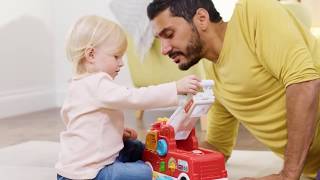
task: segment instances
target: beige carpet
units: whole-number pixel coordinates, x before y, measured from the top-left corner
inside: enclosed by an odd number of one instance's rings
[[[56,179],[55,171],[53,166],[57,158],[57,154],[59,149],[59,144],[54,142],[40,141],[28,141],[30,142],[23,143],[16,145],[0,149],[0,179],[9,180],[52,180]]]
[[[30,141],[24,143],[0,149],[0,179],[9,180],[52,180],[56,179],[56,174],[53,167],[57,157],[59,146],[59,144],[55,142],[41,141]],[[248,176],[261,176],[276,172],[282,167],[282,161],[272,153],[267,151],[234,151],[231,158],[228,162],[227,167],[229,176],[229,180],[233,180]]]

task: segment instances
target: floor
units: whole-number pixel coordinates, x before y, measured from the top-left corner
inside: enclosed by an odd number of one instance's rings
[[[24,115],[2,119],[0,119],[0,130],[1,134],[0,141],[0,148],[28,141],[35,140],[44,140],[58,142],[59,140],[59,132],[63,130],[64,126],[60,118],[59,113],[59,109],[56,108]],[[143,121],[135,120],[134,111],[126,111],[125,113],[126,123],[128,127],[136,128],[140,139],[144,141],[144,137],[146,132],[150,125],[156,118],[161,117],[169,117],[172,113],[172,111],[161,111],[146,111],[144,115]],[[235,149],[242,150],[267,150],[267,148],[259,142],[241,126],[240,128],[237,141]],[[196,128],[199,141],[201,146],[205,146],[205,131],[200,131],[200,125],[198,124]]]

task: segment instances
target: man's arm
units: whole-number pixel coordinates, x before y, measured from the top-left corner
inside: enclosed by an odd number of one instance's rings
[[[248,30],[250,37],[248,41],[255,50],[258,59],[263,67],[286,88],[286,105],[288,137],[288,142],[284,154],[285,162],[282,171],[278,174],[271,175],[260,178],[265,180],[270,179],[298,179],[301,174],[306,158],[308,151],[314,135],[318,103],[319,79],[319,73],[315,65],[316,55],[312,54],[315,45],[315,40],[309,31],[305,31],[288,12],[277,1],[253,0],[246,0],[246,7]]]
[[[242,180],[297,180],[299,179],[303,169],[308,152],[314,136],[316,127],[316,115],[317,115],[320,80],[313,80],[311,81],[304,82],[293,84],[288,86],[286,90],[286,100],[287,116],[288,138],[284,160],[284,166],[279,174],[274,174],[266,176],[259,178],[242,178]]]
[[[320,80],[314,80],[305,82],[289,85],[286,90],[286,99],[287,117],[288,139],[287,145],[285,153],[284,166],[281,172],[285,179],[299,179],[303,169],[307,155],[315,133],[316,125],[316,119],[318,107],[318,100],[319,94]]]
[[[207,119],[208,121],[207,126],[207,130],[206,143],[202,144],[203,145],[208,148],[218,151],[224,154],[226,160],[227,159],[229,158],[231,154],[236,141],[237,133],[238,135],[239,121],[220,103],[218,98],[216,98],[208,114]]]

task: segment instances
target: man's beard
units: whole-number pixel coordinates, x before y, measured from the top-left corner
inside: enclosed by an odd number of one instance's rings
[[[180,63],[178,67],[179,67],[180,70],[187,70],[191,67],[199,62],[203,56],[203,46],[199,33],[194,25],[192,23],[192,32],[191,37],[187,45],[185,53],[181,51],[175,51],[171,50],[168,54],[169,57],[173,59],[177,56],[183,56],[185,57],[187,62],[183,63]]]
[[[183,70],[187,70],[191,67],[199,62],[202,57],[201,52],[202,54],[202,45],[199,38],[195,39],[192,39],[190,40],[188,45],[186,49],[186,54],[185,56],[187,60],[187,62],[179,64],[179,69]]]
[[[186,52],[185,57],[187,61],[188,62],[179,64],[179,69],[182,70],[187,70],[191,67],[196,64],[200,61],[202,57],[203,45],[201,41],[200,36],[195,26],[193,26],[193,32],[191,36],[190,40],[186,48]]]

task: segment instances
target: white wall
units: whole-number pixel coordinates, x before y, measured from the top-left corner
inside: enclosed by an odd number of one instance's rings
[[[54,63],[53,54],[53,34],[51,30],[52,22],[51,0],[13,0],[7,1],[1,0],[0,13],[0,58],[0,70],[1,74],[0,79],[1,84],[0,89],[0,118],[4,117],[48,108],[55,105]]]
[[[315,26],[320,27],[320,11],[319,13],[320,7],[320,0],[302,0],[302,4],[303,4],[308,8],[308,12],[309,11],[312,18],[312,25]]]
[[[113,19],[113,17],[108,9],[109,0],[58,0],[54,1],[48,0],[12,0],[10,1],[0,0],[0,49],[1,47],[0,55],[1,59],[0,64],[0,70],[1,74],[0,79],[1,84],[0,89],[0,118],[56,107],[61,105],[67,86],[67,82],[71,75],[71,68],[65,57],[64,44],[64,39],[69,28],[79,17],[89,14],[97,14]],[[125,67],[124,70],[119,76],[119,81],[132,83],[128,71]]]
[[[234,8],[237,1],[238,0],[227,0],[229,1],[223,0],[212,0],[216,8],[220,13],[220,14],[222,17],[224,21],[229,21],[230,17],[231,18],[233,11]]]

